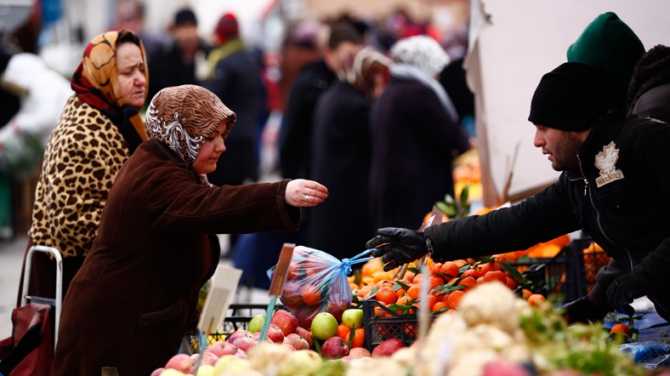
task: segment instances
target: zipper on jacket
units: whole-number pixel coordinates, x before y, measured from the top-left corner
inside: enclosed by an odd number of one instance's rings
[[[589,181],[586,177],[582,166],[582,162],[578,153],[577,157],[581,174],[584,179],[585,184],[584,191],[584,196],[588,191],[588,196],[590,204],[596,215],[596,223],[604,238],[615,247],[617,247],[617,245],[608,235],[605,231],[600,219],[600,213],[595,204],[590,187]],[[631,254],[629,250],[625,247],[621,247],[624,251],[628,259],[630,267],[630,271],[632,272],[634,266]]]

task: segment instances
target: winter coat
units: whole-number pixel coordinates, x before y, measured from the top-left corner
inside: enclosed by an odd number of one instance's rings
[[[210,60],[216,60],[217,55],[220,57],[214,65],[213,75],[203,85],[213,92],[236,113],[237,119],[235,124],[226,140],[227,151],[218,162],[216,171],[208,175],[210,182],[216,185],[231,184],[242,184],[245,180],[258,181],[258,158],[257,154],[258,140],[258,126],[262,115],[265,109],[265,91],[261,77],[261,67],[253,54],[245,49],[239,40],[234,40],[210,52]]]
[[[339,258],[350,257],[365,247],[365,241],[374,233],[368,211],[368,183],[370,167],[371,147],[369,124],[370,101],[349,83],[338,81],[320,97],[315,116],[315,126],[312,141],[312,154],[311,177],[329,188],[329,197],[322,205],[311,209],[311,220],[309,230],[309,244],[313,247],[323,250]]]
[[[319,98],[330,86],[334,82],[336,77],[323,60],[308,64],[302,68],[290,92],[284,112],[279,137],[279,158],[280,170],[283,177],[292,178],[305,178],[310,176],[309,166],[311,162],[311,143],[315,108]]]
[[[670,179],[666,171],[670,158],[666,148],[670,141],[670,126],[658,120],[634,116],[624,119],[620,116],[611,116],[594,126],[579,152],[580,172],[563,172],[557,182],[541,192],[512,207],[500,209],[483,216],[474,216],[427,228],[426,234],[432,242],[436,259],[454,259],[521,249],[578,229],[584,229],[613,259],[617,269],[635,274],[662,316],[669,320],[670,296],[666,291],[670,278],[670,229],[667,225],[667,216],[670,209]],[[593,296],[594,301],[605,305],[605,291],[611,279],[599,279],[594,290],[600,291],[599,296]]]
[[[455,156],[467,150],[469,146],[468,141],[463,130],[449,118],[445,109],[435,93],[425,85],[416,80],[393,77],[381,96],[373,106],[371,117],[372,153],[370,180],[370,201],[374,227],[397,226],[413,228],[419,227],[425,214],[430,211],[435,202],[444,198],[445,194],[453,194],[452,162]]]
[[[140,146],[121,171],[110,193],[98,236],[82,267],[75,277],[64,302],[55,363],[55,375],[100,375],[102,367],[115,367],[120,375],[147,375],[167,362],[177,351],[182,336],[195,326],[197,319],[195,308],[200,288],[213,273],[219,261],[218,243],[210,234],[232,232],[238,233],[295,228],[300,212],[284,203],[286,181],[278,183],[219,187],[202,184],[194,171],[166,146],[154,139]]]
[[[642,57],[635,68],[629,89],[630,113],[635,115],[652,117],[666,122],[670,122],[670,47],[659,45],[646,52]]]

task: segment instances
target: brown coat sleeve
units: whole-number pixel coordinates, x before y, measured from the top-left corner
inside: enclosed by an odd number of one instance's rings
[[[138,199],[146,205],[154,216],[153,227],[160,230],[179,231],[200,231],[210,233],[241,233],[274,230],[297,230],[300,215],[299,209],[288,205],[285,200],[285,191],[288,180],[275,183],[264,183],[235,186],[210,187],[198,182],[191,171],[180,166],[171,164],[160,168],[152,169],[138,191]]]

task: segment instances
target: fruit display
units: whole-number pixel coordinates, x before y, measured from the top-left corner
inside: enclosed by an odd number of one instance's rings
[[[349,344],[336,334],[321,343],[321,353],[305,348],[297,349],[288,339],[293,333],[306,342],[319,340],[299,334],[300,326],[286,336],[277,326],[277,338],[257,345],[253,334],[240,331],[209,347],[201,356],[175,355],[164,367],[155,371],[153,375],[231,376],[236,375],[300,375],[307,376],[326,375],[339,376],[358,375],[377,376],[409,375],[418,376],[430,375],[485,376],[514,375],[522,376],[595,375],[644,375],[645,371],[618,349],[618,340],[612,340],[607,332],[599,325],[567,325],[558,311],[546,302],[538,302],[535,307],[517,296],[505,285],[498,280],[478,285],[464,294],[456,309],[439,314],[425,338],[408,347],[394,338],[385,341],[374,349],[371,354],[364,348],[349,349]],[[342,315],[347,317],[347,328],[355,330],[360,323],[358,311]],[[293,325],[290,312],[278,316],[290,329]],[[330,333],[331,318],[327,316],[326,328],[318,329]],[[195,368],[200,359],[200,368]],[[245,347],[246,342],[254,345]]]

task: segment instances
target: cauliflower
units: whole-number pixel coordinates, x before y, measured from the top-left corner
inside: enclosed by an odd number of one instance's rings
[[[248,357],[251,367],[263,374],[270,374],[274,375],[278,372],[279,368],[292,352],[291,348],[282,344],[276,344],[268,342],[262,342],[252,348],[248,353]]]
[[[369,376],[406,376],[408,373],[408,369],[404,367],[398,362],[390,358],[369,358],[365,357],[355,359],[350,362],[349,367],[345,376],[358,376],[362,375]]]
[[[497,327],[509,333],[513,333],[519,326],[519,316],[523,308],[522,305],[517,304],[518,299],[511,290],[499,282],[491,282],[477,286],[463,296],[458,308],[458,311],[469,326],[475,326],[479,324],[489,324]]]
[[[461,376],[481,376],[483,368],[488,362],[498,359],[497,355],[494,351],[480,350],[472,351],[464,354],[453,363],[449,369],[448,375]]]

